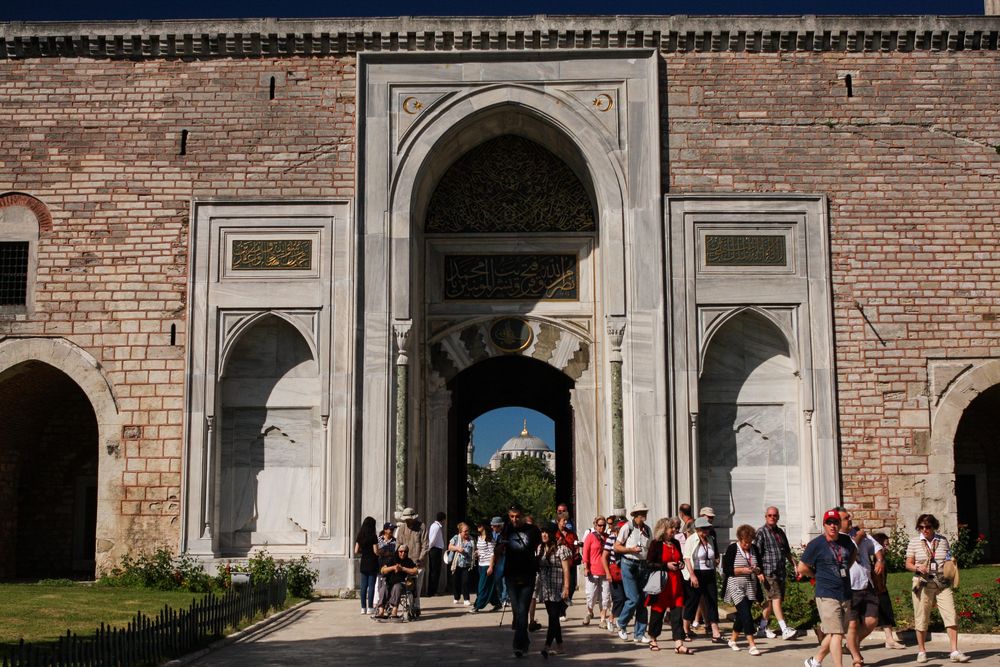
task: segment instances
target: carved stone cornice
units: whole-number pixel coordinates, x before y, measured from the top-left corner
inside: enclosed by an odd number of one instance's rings
[[[465,18],[265,19],[79,22],[0,22],[0,59],[75,57],[110,59],[237,58],[337,55],[376,52],[406,52],[531,51],[652,48],[665,52],[855,52],[997,50],[1000,39],[1000,16],[741,17],[635,16],[538,16],[521,17]]]

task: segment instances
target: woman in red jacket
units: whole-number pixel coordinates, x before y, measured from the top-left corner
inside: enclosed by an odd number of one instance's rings
[[[592,531],[587,534],[583,546],[582,560],[585,577],[585,590],[587,609],[583,624],[588,625],[593,617],[595,604],[599,605],[600,617],[600,627],[605,627],[611,602],[610,583],[603,561],[604,545],[607,535],[605,517],[599,516],[594,519]]]
[[[685,566],[680,544],[674,537],[680,527],[680,520],[676,517],[660,519],[657,523],[647,552],[647,564],[651,573],[650,580],[657,576],[662,576],[662,587],[658,594],[647,596],[646,603],[651,609],[648,633],[651,638],[650,647],[651,651],[660,651],[657,640],[662,630],[664,616],[669,612],[670,621],[675,652],[679,654],[694,654],[693,650],[685,646],[682,616],[684,605],[684,587],[682,573]]]

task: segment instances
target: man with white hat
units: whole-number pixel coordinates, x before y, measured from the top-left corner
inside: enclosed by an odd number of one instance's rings
[[[635,614],[634,640],[639,642],[650,643],[650,639],[646,632],[647,622],[647,611],[643,601],[643,590],[647,578],[645,564],[651,532],[645,522],[649,509],[645,503],[639,502],[632,506],[630,513],[632,520],[620,528],[614,548],[621,559],[622,578],[626,597],[626,602],[617,621],[619,637],[625,641],[631,641],[627,632],[627,625]]]
[[[420,612],[420,592],[423,582],[423,574],[427,564],[427,557],[429,546],[427,527],[419,520],[419,516],[413,508],[407,507],[401,512],[400,517],[401,522],[396,531],[397,545],[404,545],[408,547],[410,557],[416,564],[419,569],[417,584],[414,591],[414,615],[419,618]]]

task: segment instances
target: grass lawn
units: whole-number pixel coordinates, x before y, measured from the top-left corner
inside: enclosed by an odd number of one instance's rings
[[[120,588],[79,584],[70,585],[24,584],[0,584],[0,655],[6,648],[16,645],[21,638],[28,642],[52,642],[69,629],[82,636],[91,635],[103,621],[107,625],[124,626],[139,610],[152,617],[167,605],[177,609],[186,609],[194,599],[205,596],[184,591],[163,591],[134,588]]]

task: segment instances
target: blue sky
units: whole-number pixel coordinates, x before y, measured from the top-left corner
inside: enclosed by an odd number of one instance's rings
[[[486,465],[491,455],[510,438],[520,434],[523,426],[523,420],[526,419],[529,432],[545,441],[551,448],[554,444],[554,422],[543,414],[525,407],[505,407],[488,412],[473,421],[475,428],[475,445],[474,462],[479,465]]]
[[[0,4],[0,20],[54,20],[275,17],[424,16],[447,16],[561,14],[683,14],[696,15],[771,14],[939,14],[954,15],[983,14],[983,0],[906,0],[889,0],[879,3],[857,0],[821,0],[810,2],[783,0],[704,0],[697,2],[670,2],[647,0],[619,0],[615,2],[592,0],[541,1],[513,0],[501,3],[478,0],[417,0],[409,2],[394,0],[379,2],[318,2],[314,0],[289,0],[279,3],[256,0],[171,0],[150,0],[146,2],[115,0],[100,2],[57,0],[29,3],[9,0]]]

